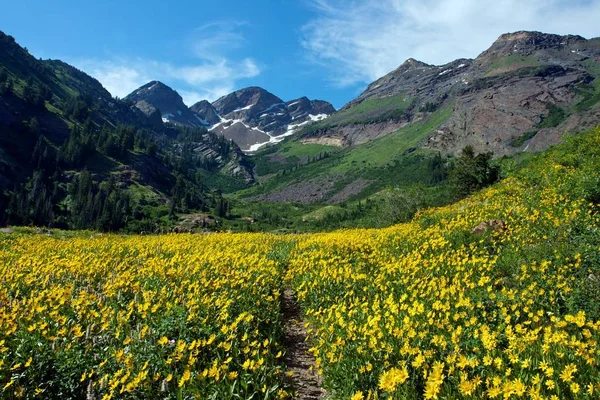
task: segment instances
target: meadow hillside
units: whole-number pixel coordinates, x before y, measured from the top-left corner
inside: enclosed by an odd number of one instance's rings
[[[383,229],[346,230],[309,235],[235,234],[128,236],[20,229],[0,234],[0,382],[1,398],[77,398],[116,399],[159,398],[264,399],[293,397],[294,389],[285,360],[290,345],[283,340],[285,319],[280,310],[284,291],[294,290],[306,327],[310,350],[330,399],[450,399],[477,398],[590,399],[599,397],[600,279],[600,128],[572,138],[521,166],[507,164],[508,178],[451,206],[420,211],[411,222]]]

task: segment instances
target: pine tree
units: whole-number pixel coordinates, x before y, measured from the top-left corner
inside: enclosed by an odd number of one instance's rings
[[[222,218],[226,218],[228,215],[230,209],[228,201],[222,197],[220,197],[219,200],[217,210],[217,215]]]
[[[38,118],[34,116],[29,120],[28,125],[28,129],[31,135],[38,138],[41,133],[41,127]]]
[[[458,196],[463,197],[494,183],[499,179],[499,167],[490,165],[493,154],[489,152],[476,155],[474,149],[470,146],[466,146],[462,151],[460,155],[457,159],[454,167],[451,171],[451,179]]]
[[[438,152],[429,162],[428,166],[430,174],[430,179],[429,179],[432,184],[436,184],[441,182],[446,179],[448,174],[447,169],[440,153]]]

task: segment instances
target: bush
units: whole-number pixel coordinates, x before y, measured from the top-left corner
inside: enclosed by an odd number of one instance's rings
[[[460,156],[457,159],[454,167],[450,172],[450,178],[458,196],[463,197],[490,185],[498,181],[500,173],[499,167],[490,164],[493,154],[491,152],[476,154],[471,146],[466,146],[462,151]]]
[[[396,188],[386,191],[383,195],[383,205],[380,207],[378,215],[380,221],[379,225],[384,226],[396,223],[409,221],[425,204],[425,191],[423,186],[416,185],[406,189]]]

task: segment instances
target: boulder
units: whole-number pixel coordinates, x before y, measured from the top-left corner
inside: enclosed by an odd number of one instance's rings
[[[501,230],[505,230],[506,228],[506,223],[503,221],[499,219],[495,219],[493,220],[485,221],[478,224],[472,231],[473,234],[477,234],[489,231],[490,230],[494,231]]]

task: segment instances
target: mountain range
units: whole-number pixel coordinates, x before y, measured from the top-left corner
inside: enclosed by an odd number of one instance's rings
[[[202,127],[232,140],[245,151],[252,152],[266,145],[280,142],[286,137],[292,135],[311,122],[322,120],[336,111],[330,103],[318,100],[310,100],[304,97],[286,102],[261,87],[250,87],[238,90],[222,97],[212,103],[205,100],[200,101],[188,108],[178,93],[161,82],[152,81],[139,88],[124,99],[133,103],[136,107],[150,118],[160,116],[163,122],[186,126]]]
[[[539,152],[563,140],[564,136],[588,130],[600,124],[600,38],[587,39],[572,35],[559,35],[522,31],[502,35],[475,59],[461,59],[442,65],[432,65],[410,58],[393,71],[368,85],[364,92],[327,118],[306,126],[288,142],[275,148],[265,149],[254,156],[257,178],[263,184],[243,193],[246,198],[269,202],[298,202],[333,206],[363,199],[391,186],[408,186],[418,183],[429,185],[436,180],[427,175],[426,170],[435,165],[452,165],[452,156],[458,155],[465,146],[472,146],[476,153],[491,152],[495,158],[529,152]],[[441,203],[447,195],[438,195]],[[439,190],[434,184],[430,190]]]
[[[474,59],[459,59],[444,65],[430,65],[411,58],[393,71],[370,84],[364,92],[346,105],[328,120],[310,127],[305,132],[310,141],[344,146],[360,144],[392,133],[424,118],[439,109],[448,108],[448,118],[425,134],[418,146],[457,154],[465,145],[471,145],[478,151],[493,151],[496,156],[515,153],[523,150],[540,151],[559,141],[564,133],[578,131],[595,126],[600,120],[599,110],[594,106],[598,101],[598,77],[600,73],[600,38],[588,39],[572,35],[558,35],[521,31],[500,36],[492,46]]]
[[[285,138],[301,131],[305,142],[342,146],[359,145],[392,133],[423,118],[439,108],[452,107],[451,116],[427,135],[419,146],[455,154],[467,144],[479,151],[493,151],[496,156],[527,150],[540,151],[561,140],[562,132],[584,129],[593,126],[598,119],[597,110],[581,109],[560,113],[577,103],[594,104],[595,88],[592,84],[598,74],[600,41],[573,35],[558,35],[521,31],[500,36],[492,46],[474,59],[461,59],[442,65],[432,65],[410,58],[393,71],[370,84],[362,94],[348,103],[338,112],[327,102],[304,97],[287,102],[259,87],[248,87],[229,94],[211,103],[203,100],[187,108],[177,93],[162,83],[152,81],[125,97],[147,116],[159,110],[163,121],[182,125],[201,126],[235,141],[244,151],[252,153],[266,145],[278,143]]]
[[[164,124],[159,113],[148,104],[146,108],[114,97],[94,78],[60,60],[41,60],[34,57],[10,36],[0,32],[0,207],[2,223],[48,225],[109,230],[125,228],[139,230],[141,221],[148,221],[142,229],[155,229],[163,223],[169,225],[167,215],[188,210],[225,213],[227,204],[220,194],[225,190],[253,185],[255,181],[252,163],[236,144],[203,128]],[[159,105],[163,106],[178,99],[174,97]]]
[[[29,224],[35,213],[74,215],[72,185],[89,172],[98,186],[108,181],[132,199],[139,211],[151,203],[166,224],[164,209],[170,207],[169,215],[192,213],[228,215],[230,206],[221,193],[234,193],[227,198],[242,204],[294,203],[306,205],[293,210],[304,220],[305,207],[334,207],[369,198],[389,186],[408,187],[420,183],[443,204],[448,195],[443,182],[454,157],[467,145],[478,153],[492,152],[495,158],[545,150],[565,137],[600,125],[600,39],[522,31],[502,35],[475,59],[461,59],[442,65],[431,65],[411,58],[386,75],[369,84],[364,92],[337,111],[326,101],[301,98],[286,101],[257,86],[240,89],[211,102],[203,100],[188,107],[177,92],[160,81],[150,81],[122,99],[112,97],[97,80],[60,60],[38,60],[11,37],[0,32],[0,171],[1,208],[13,212],[10,204],[23,203],[20,214]],[[45,202],[35,201],[41,186],[49,194]],[[36,212],[24,212],[35,203]],[[155,218],[145,210],[142,218]],[[100,186],[90,192],[101,192]]]

